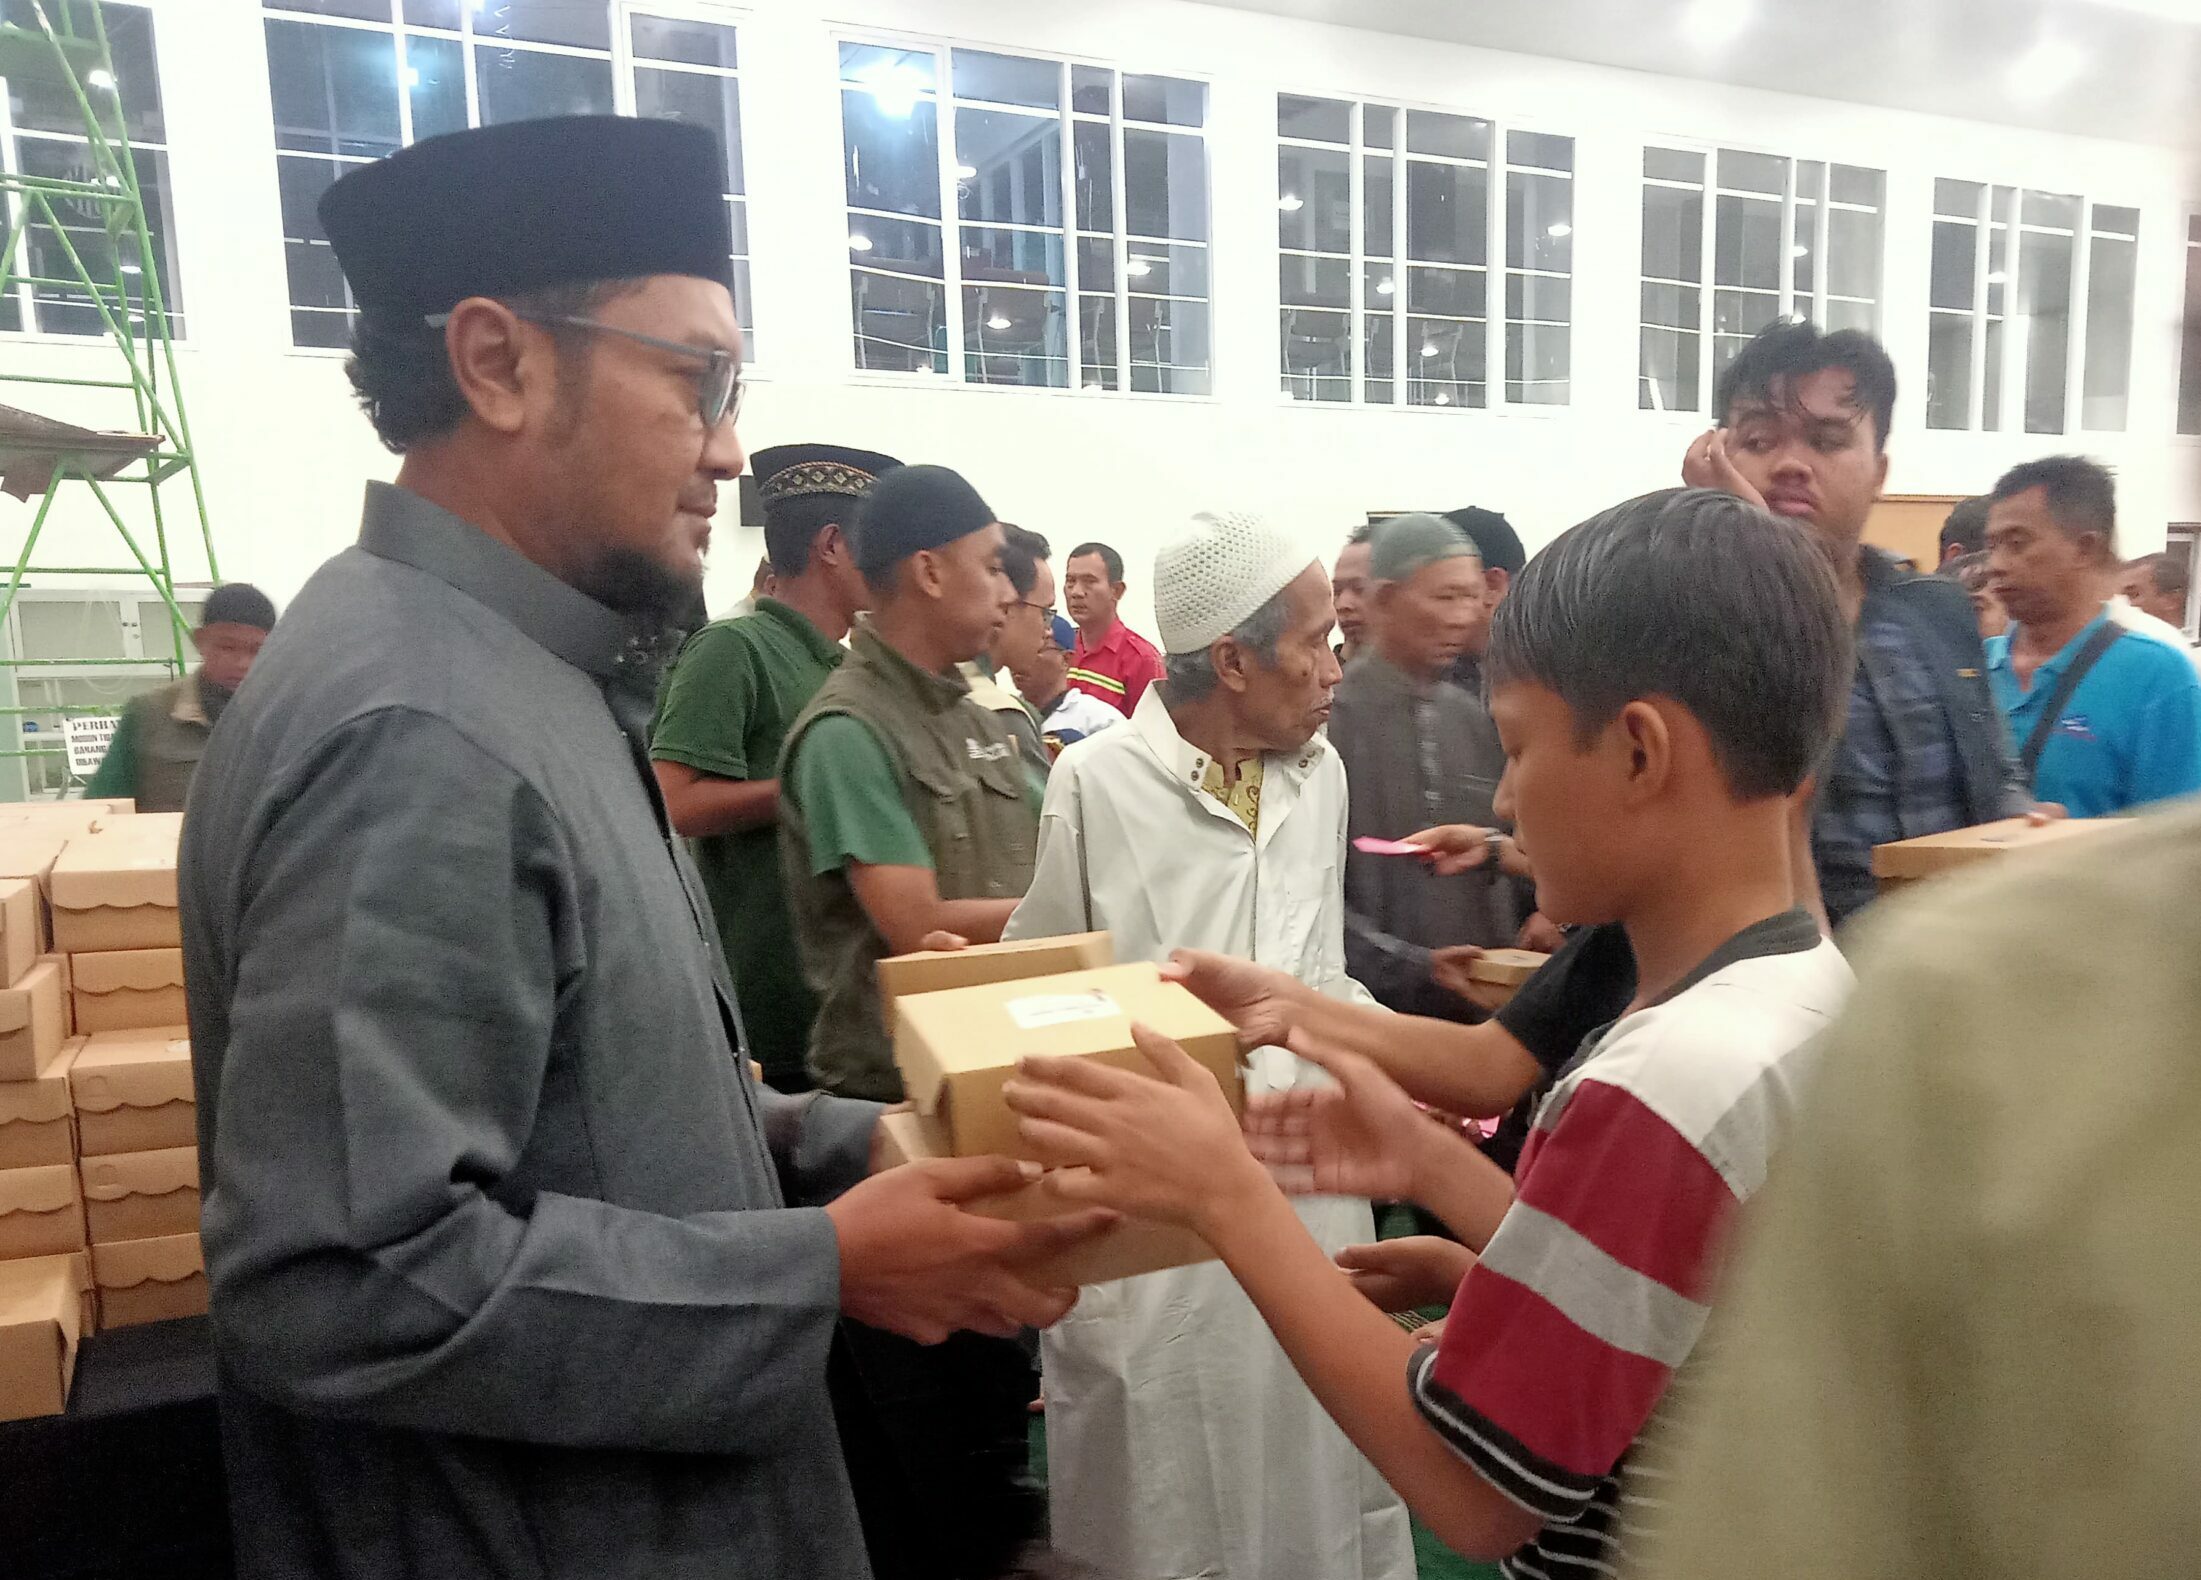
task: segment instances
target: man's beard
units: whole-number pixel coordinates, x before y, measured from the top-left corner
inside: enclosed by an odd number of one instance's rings
[[[644,628],[674,624],[700,608],[704,597],[701,573],[689,574],[671,570],[636,550],[613,547],[602,552],[577,581],[578,590]]]

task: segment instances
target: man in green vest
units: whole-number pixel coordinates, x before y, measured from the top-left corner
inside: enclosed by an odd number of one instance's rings
[[[200,626],[191,636],[200,657],[200,668],[167,685],[132,699],[125,707],[106,755],[84,790],[88,799],[134,799],[140,812],[181,812],[213,726],[249,671],[277,617],[273,602],[255,586],[232,582],[214,589],[203,606]]]
[[[899,461],[883,454],[828,445],[787,445],[759,451],[750,459],[765,517],[764,531],[775,592],[757,597],[753,612],[711,623],[687,640],[661,688],[651,739],[652,764],[674,828],[688,839],[710,901],[752,1049],[771,1086],[791,1094],[812,1089],[804,1062],[816,1000],[803,978],[778,854],[779,758],[790,728],[844,657],[841,642],[870,597],[855,563],[850,526],[858,500]]]
[[[998,716],[973,702],[958,666],[981,655],[1017,600],[1002,565],[1003,528],[971,484],[945,467],[911,466],[890,473],[868,492],[856,515],[856,561],[873,598],[872,614],[857,622],[848,660],[828,680],[791,730],[781,765],[780,827],[785,871],[805,977],[820,1001],[808,1050],[811,1075],[828,1092],[897,1102],[904,1095],[881,1012],[874,967],[881,957],[917,950],[935,933],[973,942],[996,942],[1032,877],[1038,809],[1013,736]]]

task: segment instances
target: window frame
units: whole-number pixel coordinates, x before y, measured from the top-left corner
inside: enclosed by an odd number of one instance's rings
[[[2181,208],[2179,230],[2183,268],[2179,275],[2180,288],[2179,349],[2173,395],[2171,424],[2174,441],[2201,440],[2201,204],[2189,204]],[[2185,426],[2184,411],[2189,398],[2194,402],[2193,426]]]
[[[1635,410],[1656,418],[1679,418],[1692,427],[1717,416],[1711,411],[1720,372],[1718,341],[1736,336],[1718,329],[1718,293],[1723,290],[1764,296],[1764,287],[1719,284],[1717,276],[1719,199],[1726,195],[1767,202],[1774,194],[1721,186],[1719,166],[1722,153],[1777,160],[1783,165],[1775,320],[1798,314],[1796,223],[1799,206],[1811,208],[1809,320],[1824,325],[1829,301],[1863,305],[1869,299],[1831,290],[1831,215],[1837,211],[1873,214],[1878,222],[1870,334],[1883,334],[1887,309],[1890,171],[1884,166],[1856,164],[1823,155],[1784,152],[1761,143],[1648,134],[1639,140],[1634,181],[1637,193],[1636,320],[1638,352]],[[1695,192],[1703,199],[1697,245],[1699,277],[1695,282],[1645,274],[1640,243],[1648,193],[1651,188]],[[1642,346],[1645,330],[1695,335],[1699,404],[1689,409],[1646,403],[1645,397],[1657,388],[1645,369]],[[1643,316],[1642,290],[1652,286],[1698,293],[1695,329],[1648,323]],[[1838,168],[1867,171],[1881,180],[1878,207],[1833,197],[1833,173]],[[1703,180],[1696,182],[1650,175],[1645,164],[1653,151],[1692,155],[1704,160]],[[1804,165],[1819,166],[1819,190],[1809,195],[1799,192],[1799,173]]]
[[[345,17],[296,9],[280,0],[256,0],[263,50],[270,20],[371,34],[390,40],[398,84],[396,98],[400,150],[415,142],[406,40],[413,35],[455,42],[461,50],[468,130],[481,127],[481,90],[475,55],[478,46],[606,62],[612,78],[613,114],[636,115],[636,69],[657,70],[736,82],[738,105],[734,129],[739,148],[728,153],[742,171],[738,192],[724,194],[725,201],[737,206],[740,221],[731,258],[740,265],[749,285],[751,318],[757,318],[747,176],[752,108],[745,81],[750,64],[742,54],[742,30],[755,18],[752,11],[707,0],[597,0],[606,10],[610,33],[610,49],[500,38],[489,46],[473,32],[474,6],[459,5],[460,27],[455,30],[399,22],[402,0],[390,0],[390,20]],[[730,30],[735,36],[737,66],[729,67],[634,56],[631,24],[638,17],[707,24]],[[279,184],[285,159],[358,168],[384,157],[284,149],[277,142],[271,108],[270,134]],[[349,318],[356,311],[347,282],[345,306],[335,308],[299,304],[290,296],[288,248],[291,241],[281,216],[278,198],[278,224],[285,253],[286,325],[300,312]],[[295,328],[285,328],[289,354],[321,358],[347,358],[349,347],[298,343]],[[770,373],[755,357],[756,323],[744,325],[744,379],[763,380]],[[328,247],[326,239],[306,238],[305,246]]]
[[[1936,318],[1963,318],[1972,326],[1966,421],[1961,427],[1932,423],[1930,402],[1924,423],[1933,432],[1993,433],[2040,438],[2129,432],[2133,382],[2133,352],[2137,337],[2138,272],[2146,237],[2144,206],[2137,202],[2104,202],[2089,194],[2062,192],[2010,182],[1935,175],[1932,179],[1976,186],[1981,190],[1971,218],[1940,213],[1938,196],[1929,215],[1927,322],[1929,341]],[[2072,245],[2061,426],[2036,432],[2025,425],[2025,405],[2032,345],[2029,337],[2019,358],[2006,343],[1998,373],[1996,427],[1986,427],[1987,325],[2014,322],[2022,281],[2023,236],[2028,232],[2069,237]],[[2135,286],[2124,348],[2124,396],[2127,420],[2114,427],[2092,427],[2086,422],[2086,366],[2094,335],[2090,297],[2093,244],[2098,237],[2132,243]],[[1933,306],[1931,284],[1933,230],[1942,223],[1971,225],[1973,232],[1972,300],[1967,310]],[[2072,229],[2025,220],[2028,197],[2076,201],[2079,215]],[[2130,210],[2136,218],[2133,234],[2101,230],[2095,222],[2098,209]],[[1994,234],[1999,228],[2007,233],[2002,281],[1991,279]],[[2003,311],[1992,311],[1991,288],[2003,290]]]
[[[1572,243],[1579,238],[1580,136],[1539,119],[1484,115],[1458,105],[1286,83],[1268,92],[1271,155],[1293,148],[1344,155],[1347,162],[1348,250],[1344,254],[1285,247],[1280,235],[1271,242],[1278,284],[1274,303],[1276,402],[1291,408],[1500,414],[1551,419],[1575,407],[1574,298],[1577,276]],[[1506,359],[1512,336],[1506,285],[1515,276],[1567,280],[1569,289],[1567,399],[1556,403],[1507,399],[1508,377]],[[1409,255],[1410,164],[1416,161],[1484,172],[1484,261],[1480,266],[1415,259]],[[1482,324],[1482,404],[1408,400],[1408,325],[1416,319]],[[1569,265],[1565,272],[1510,265],[1507,243],[1510,183],[1514,171],[1565,177],[1570,186]],[[1284,315],[1296,311],[1346,314],[1348,348],[1347,395],[1343,400],[1293,394],[1283,349]],[[1419,267],[1471,271],[1479,266],[1484,274],[1480,319],[1413,311],[1406,272]],[[1489,148],[1485,158],[1415,152],[1408,148],[1407,116],[1419,112],[1482,122],[1489,130]],[[1347,268],[1346,307],[1299,307],[1284,300],[1280,265],[1288,258],[1341,260]],[[1344,104],[1348,113],[1348,142],[1341,144],[1285,135],[1278,120],[1284,97]],[[1388,156],[1391,167],[1391,251],[1387,258],[1371,258],[1366,253],[1367,160]],[[1368,399],[1367,337],[1371,314],[1383,314],[1391,322],[1390,400]],[[1514,132],[1566,139],[1574,153],[1576,168],[1563,172],[1510,157],[1509,138]],[[1391,112],[1395,118],[1392,147],[1369,147],[1364,136],[1370,108]],[[1388,308],[1369,307],[1368,274],[1388,262],[1394,286]],[[1522,323],[1549,324],[1523,315]]]
[[[857,383],[889,387],[989,391],[1047,398],[1102,398],[1215,403],[1221,381],[1216,351],[1213,123],[1214,77],[1210,73],[1160,67],[1149,69],[1085,54],[1039,49],[972,37],[837,25],[830,30],[838,143],[844,175],[838,211],[849,226],[861,219],[936,227],[940,240],[944,374],[934,368],[902,369],[858,366],[854,352],[861,327],[847,290],[846,377]],[[967,287],[960,233],[966,228],[1061,237],[1064,283],[1035,288],[1043,295],[1063,297],[1066,379],[1060,386],[969,378],[963,297]],[[930,107],[934,120],[938,216],[860,208],[850,202],[844,182],[849,138],[845,98],[852,85],[840,75],[840,50],[849,45],[931,56],[932,84],[912,92],[917,108]],[[956,111],[967,108],[1059,122],[1060,227],[993,220],[966,220],[959,210]],[[1207,237],[1198,241],[1134,235],[1130,232],[1124,144],[1126,129],[1199,138]],[[1207,309],[1207,391],[1139,390],[1135,385],[1130,306],[1134,299],[1194,303]],[[1076,128],[1084,123],[1109,127],[1111,293],[1084,289],[1080,276],[1079,244],[1103,235],[1080,226],[1076,200]],[[956,93],[953,57],[960,50],[1055,67],[1058,105],[1053,110],[964,97]],[[1199,247],[1208,257],[1205,296],[1131,291],[1131,248],[1142,242],[1157,248]],[[1133,119],[1124,114],[1124,79],[1152,75],[1200,85],[1203,96],[1202,124],[1192,127]],[[1087,383],[1084,365],[1082,299],[1111,294],[1118,385]],[[1107,71],[1111,78],[1108,115],[1075,109],[1074,74],[1081,69]],[[932,278],[867,267],[850,255],[844,271],[931,282]]]
[[[174,145],[166,130],[172,102],[158,29],[163,14],[173,18],[177,12],[155,0],[117,0],[121,4],[145,13],[149,29],[153,72],[160,96],[163,137],[157,141],[127,136],[122,139],[137,178],[141,203],[147,200],[145,173],[139,166],[141,156],[156,155],[165,169],[158,228],[149,204],[147,235],[164,252],[167,275],[160,292],[171,345],[188,345],[189,310],[180,304],[184,297],[183,262],[177,223],[174,177]],[[13,344],[83,347],[110,338],[106,328],[82,333],[26,327],[36,320],[38,287],[18,278],[6,293],[17,305],[19,328],[0,327],[0,340]],[[0,91],[0,169],[12,177],[21,174],[21,138],[41,144],[91,147],[89,137],[15,126],[8,94]],[[122,324],[141,345],[149,328],[141,310],[134,318],[124,312]],[[13,199],[0,212],[0,239],[22,218]],[[13,240],[26,269],[32,232],[26,223]]]

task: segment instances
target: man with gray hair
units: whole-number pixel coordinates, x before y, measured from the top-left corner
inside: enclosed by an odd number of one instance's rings
[[[1325,570],[1280,530],[1247,514],[1224,512],[1197,516],[1157,554],[1153,582],[1165,677],[1139,700],[1128,725],[1069,747],[1057,763],[1046,797],[1035,878],[1003,937],[1017,939],[1108,929],[1121,959],[1163,961],[1177,948],[1211,949],[1276,967],[1320,991],[1367,1000],[1347,975],[1342,869],[1347,823],[1345,768],[1320,734],[1341,672],[1328,643],[1335,612]],[[1043,1335],[1053,1548],[1113,1580],[1257,1576],[1264,1580],[1409,1580],[1415,1569],[1405,1509],[1316,1402],[1227,1270],[1213,1262],[1086,1288],[1070,1320]],[[1311,1232],[1332,1253],[1373,1234],[1366,1200],[1314,1197],[1298,1207]],[[1325,1078],[1283,1048],[1261,1048],[1248,1056],[1248,1093],[1284,1091]]]

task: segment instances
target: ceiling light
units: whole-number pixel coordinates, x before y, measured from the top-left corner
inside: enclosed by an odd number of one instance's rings
[[[1387,277],[1376,283],[1375,290],[1380,296],[1389,296],[1395,293],[1395,283],[1393,279]]]
[[[925,76],[905,62],[897,62],[891,65],[871,68],[863,74],[863,80],[881,113],[891,119],[905,119],[911,114],[919,97],[927,86]]]
[[[978,173],[977,168],[970,164],[964,163],[958,165],[956,171],[957,177],[964,180],[975,178]]]
[[[997,312],[986,320],[986,327],[996,331],[1004,331],[1013,328],[1012,321],[1004,314]]]
[[[860,233],[850,233],[848,243],[850,250],[858,252],[867,252],[873,249],[874,244],[869,237]]]
[[[1434,398],[1434,404],[1440,406],[1447,406],[1451,404],[1451,397],[1448,391],[1439,391]]]
[[[1103,390],[1107,387],[1098,380],[1089,380],[1081,387],[1088,391],[1096,391]]]
[[[1297,194],[1287,193],[1279,197],[1278,204],[1280,211],[1287,213],[1296,213],[1304,207],[1304,199]]]
[[[92,88],[108,91],[116,90],[117,82],[113,72],[104,68],[96,68],[86,74],[86,83]]]
[[[2008,283],[2009,277],[2007,271],[1997,270],[1989,273],[1986,277],[1987,283],[1991,285],[2004,285]]]
[[[408,65],[403,71],[403,84],[406,88],[411,89],[419,87],[421,81],[419,69]]]
[[[1570,223],[1561,221],[1551,224],[1547,229],[1547,235],[1554,239],[1562,239],[1571,235],[1573,228]]]
[[[141,266],[135,263],[125,262],[119,265],[120,273],[127,275],[139,275],[143,272]]]
[[[1750,0],[1693,0],[1681,18],[1680,26],[1683,36],[1693,46],[1700,49],[1717,49],[1733,41],[1749,24],[1752,8]]]
[[[1790,256],[1795,259],[1801,259],[1809,256],[1810,248],[1806,245],[1800,243],[1791,246]]]
[[[1149,260],[1139,257],[1131,257],[1126,264],[1126,274],[1132,277],[1143,277],[1151,273],[1151,264]]]
[[[2070,85],[2087,62],[2084,52],[2066,41],[2043,38],[2011,64],[2005,76],[2007,91],[2020,100],[2035,101],[2054,96]]]
[[[1420,349],[1420,356],[1425,359],[1435,357],[1440,354],[1440,349],[1435,342],[1425,342]]]

